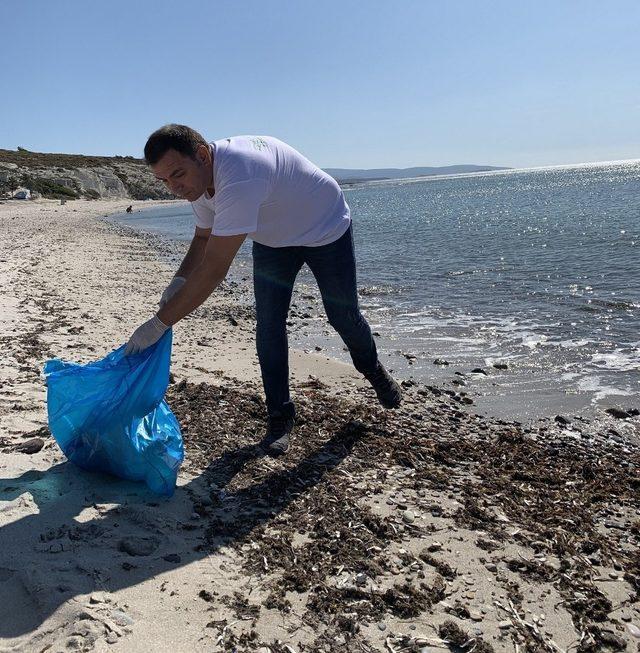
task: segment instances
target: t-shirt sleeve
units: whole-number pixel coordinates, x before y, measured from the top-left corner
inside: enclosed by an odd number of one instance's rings
[[[259,207],[267,197],[269,188],[268,182],[263,179],[257,178],[228,184],[217,193],[215,204],[215,218],[212,231],[213,235],[228,236],[255,232],[257,228]]]
[[[205,205],[194,201],[191,205],[194,215],[194,219],[196,226],[206,229],[211,229],[214,222],[214,211]]]

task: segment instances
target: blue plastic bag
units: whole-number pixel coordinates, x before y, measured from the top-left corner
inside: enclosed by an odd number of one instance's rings
[[[47,384],[47,402],[49,429],[67,458],[85,470],[109,473],[129,480],[143,480],[154,493],[170,496],[174,492],[178,470],[184,457],[184,450],[179,424],[163,397],[168,387],[172,334],[169,329],[156,344],[135,355],[124,357],[124,345],[101,360],[84,365],[54,359],[46,362],[44,372]]]

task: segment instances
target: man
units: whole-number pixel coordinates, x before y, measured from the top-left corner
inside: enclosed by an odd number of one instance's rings
[[[134,332],[126,347],[126,354],[134,354],[155,343],[164,332],[203,303],[224,279],[239,248],[247,236],[253,240],[253,261],[257,324],[256,341],[268,413],[267,431],[261,445],[268,454],[279,455],[288,449],[295,418],[295,408],[289,393],[288,350],[286,320],[296,276],[304,263],[308,265],[317,281],[329,321],[347,345],[355,366],[371,383],[381,404],[387,408],[397,408],[401,402],[401,390],[379,361],[369,325],[359,311],[350,212],[341,189],[335,180],[282,141],[266,136],[240,136],[207,143],[201,135],[187,126],[172,124],[160,128],[149,137],[144,150],[146,160],[157,178],[164,182],[172,193],[191,202],[195,217],[195,234],[185,257],[174,277],[162,296],[158,313]]]

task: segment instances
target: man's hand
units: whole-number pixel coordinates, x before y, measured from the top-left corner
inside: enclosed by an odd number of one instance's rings
[[[171,281],[167,287],[162,294],[159,304],[159,308],[162,308],[182,287],[186,281],[186,278],[181,276],[175,276]]]
[[[162,322],[156,315],[136,329],[130,338],[125,348],[124,352],[125,356],[132,355],[144,350],[157,342],[169,327]]]

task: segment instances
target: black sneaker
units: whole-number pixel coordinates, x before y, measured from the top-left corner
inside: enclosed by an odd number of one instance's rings
[[[278,414],[268,416],[268,423],[267,432],[260,445],[264,452],[274,456],[280,455],[284,453],[288,450],[295,422],[295,418]]]
[[[377,395],[379,401],[384,408],[390,409],[394,409],[400,406],[402,398],[402,392],[400,386],[391,376],[380,362],[375,371],[370,374],[365,374],[365,378],[370,382]]]

